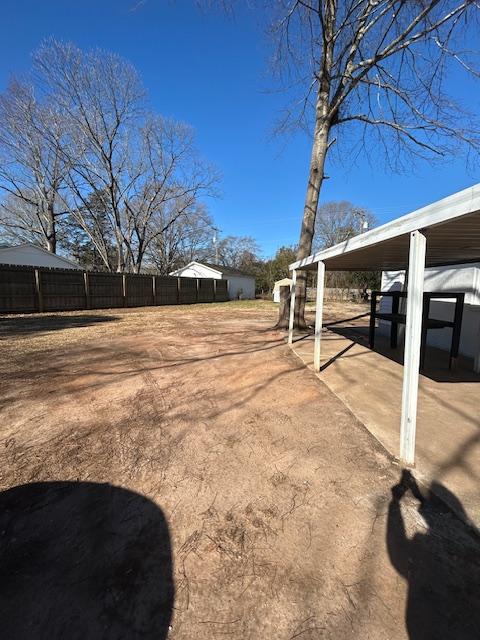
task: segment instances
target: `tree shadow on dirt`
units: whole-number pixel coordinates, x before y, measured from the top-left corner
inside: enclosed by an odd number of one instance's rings
[[[10,317],[0,318],[0,339],[9,338],[18,335],[24,335],[46,333],[65,329],[87,327],[92,325],[116,321],[120,319],[120,316],[104,315],[53,315]]]
[[[427,344],[427,353],[425,366],[421,370],[421,375],[437,382],[457,383],[468,382],[480,382],[480,376],[473,372],[471,363],[468,358],[461,355],[457,358],[458,364],[453,370],[448,368],[449,359],[448,352],[431,346]],[[369,329],[368,325],[360,326],[350,326],[346,327],[329,325],[328,330],[337,335],[351,341],[352,345],[358,344],[369,349],[368,333]],[[404,351],[401,340],[397,349],[390,348],[389,339],[380,334],[375,337],[374,351],[394,362],[403,366]],[[365,354],[354,354],[346,357],[363,357]]]
[[[141,495],[112,485],[83,482],[43,482],[14,487],[0,493],[0,601],[2,637],[8,638],[92,640],[141,638],[159,640],[167,638],[174,600],[170,535],[165,516],[155,504]]]
[[[472,525],[468,526],[468,518],[459,499],[439,482],[433,482],[428,492],[421,492],[412,474],[404,470],[399,483],[392,487],[392,498],[388,506],[387,535],[387,548],[391,563],[408,584],[408,593],[405,618],[409,640],[439,640],[443,639],[472,640],[480,638],[480,534]],[[418,513],[426,525],[425,531],[409,537],[400,506],[402,500],[408,492],[418,501]],[[460,517],[461,523],[437,496],[442,496]]]
[[[161,354],[156,358],[144,349],[129,349],[125,346],[120,353],[117,348],[108,345],[92,346],[84,344],[68,349],[44,349],[43,354],[44,361],[42,365],[41,374],[43,378],[50,377],[59,382],[58,389],[70,380],[74,380],[76,390],[83,390],[101,388],[146,373],[154,373],[161,370],[186,368],[205,362],[252,355],[260,352],[264,352],[285,348],[285,342],[281,337],[272,342],[261,341],[249,341],[244,348],[214,352],[207,355],[192,355],[184,357],[163,358]],[[24,380],[32,375],[30,368],[32,364],[30,353],[24,357],[25,364],[16,361],[16,366],[8,371],[8,380],[12,383],[18,380]],[[80,355],[82,359],[82,370],[72,371],[72,363]],[[97,379],[80,382],[79,377],[86,373],[93,373]],[[32,399],[43,393],[39,388],[33,388],[28,395]],[[4,387],[4,403],[10,402],[10,398],[6,395]]]

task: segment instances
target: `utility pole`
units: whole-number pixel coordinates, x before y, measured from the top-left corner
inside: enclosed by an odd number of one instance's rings
[[[359,217],[361,225],[360,226],[360,233],[363,233],[369,230],[369,225],[365,212],[360,209],[356,209],[355,211],[354,209],[354,214]]]
[[[215,249],[215,263],[218,264],[219,260],[218,238],[217,234],[221,231],[218,227],[213,227],[213,239],[212,239]]]

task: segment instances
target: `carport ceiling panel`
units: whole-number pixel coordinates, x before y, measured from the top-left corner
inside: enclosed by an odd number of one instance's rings
[[[466,262],[480,261],[480,212],[476,211],[461,217],[455,218],[436,225],[427,227],[425,231],[427,238],[427,247],[426,266],[438,266]],[[324,259],[326,269],[330,271],[347,271],[405,269],[408,263],[409,239],[409,234],[403,234],[353,250],[343,247],[343,252]],[[316,269],[316,262],[307,265],[307,269]]]
[[[370,270],[405,269],[408,262],[409,242],[409,235],[403,235],[389,240],[371,245],[361,249],[344,253],[325,260],[325,265],[327,270],[341,270],[345,271]]]
[[[480,212],[476,212],[446,222],[427,229],[427,266],[438,266],[448,264],[465,262],[480,261]]]

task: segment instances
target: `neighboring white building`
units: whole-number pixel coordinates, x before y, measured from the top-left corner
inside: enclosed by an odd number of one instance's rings
[[[429,292],[465,292],[465,300],[459,349],[462,354],[471,358],[476,358],[480,352],[480,263],[465,263],[463,264],[425,268],[424,291]],[[429,317],[445,320],[453,320],[454,301],[442,300],[431,300]],[[383,271],[381,291],[395,290],[402,290],[405,279],[405,271]],[[451,337],[451,329],[442,329],[427,331],[427,344],[449,351]],[[391,298],[383,298],[380,304],[382,310],[389,312],[391,307]],[[388,335],[390,330],[390,323],[379,321],[379,331]],[[404,326],[399,325],[399,336],[404,332]]]
[[[275,282],[273,290],[273,302],[278,303],[280,302],[280,287],[283,286],[287,286],[291,288],[292,284],[292,280],[289,278],[285,278]]]
[[[219,265],[203,262],[192,261],[185,266],[175,271],[170,273],[170,275],[180,277],[205,278],[222,279],[228,281],[228,293],[231,300],[240,298],[245,299],[255,299],[255,278],[236,269]]]
[[[0,264],[6,264],[24,266],[49,267],[67,269],[82,269],[79,265],[67,259],[52,253],[32,243],[28,242],[13,246],[7,245],[0,245]]]

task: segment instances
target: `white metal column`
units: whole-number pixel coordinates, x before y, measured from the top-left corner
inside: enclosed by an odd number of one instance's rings
[[[415,445],[420,354],[422,323],[424,278],[426,247],[426,236],[419,230],[410,233],[409,266],[409,277],[407,295],[405,341],[401,421],[400,432],[400,460],[406,464],[413,465],[415,461]]]
[[[288,344],[292,345],[293,341],[293,328],[294,324],[295,302],[295,292],[297,272],[296,270],[293,270],[292,276],[292,280],[290,300],[289,323],[288,340]]]
[[[474,360],[474,372],[476,373],[480,373],[480,309],[477,307],[475,307],[478,317],[477,342],[475,355]]]
[[[316,303],[315,328],[314,355],[314,370],[319,373],[320,370],[321,340],[323,309],[324,288],[325,272],[325,265],[323,261],[318,262],[317,280]]]

